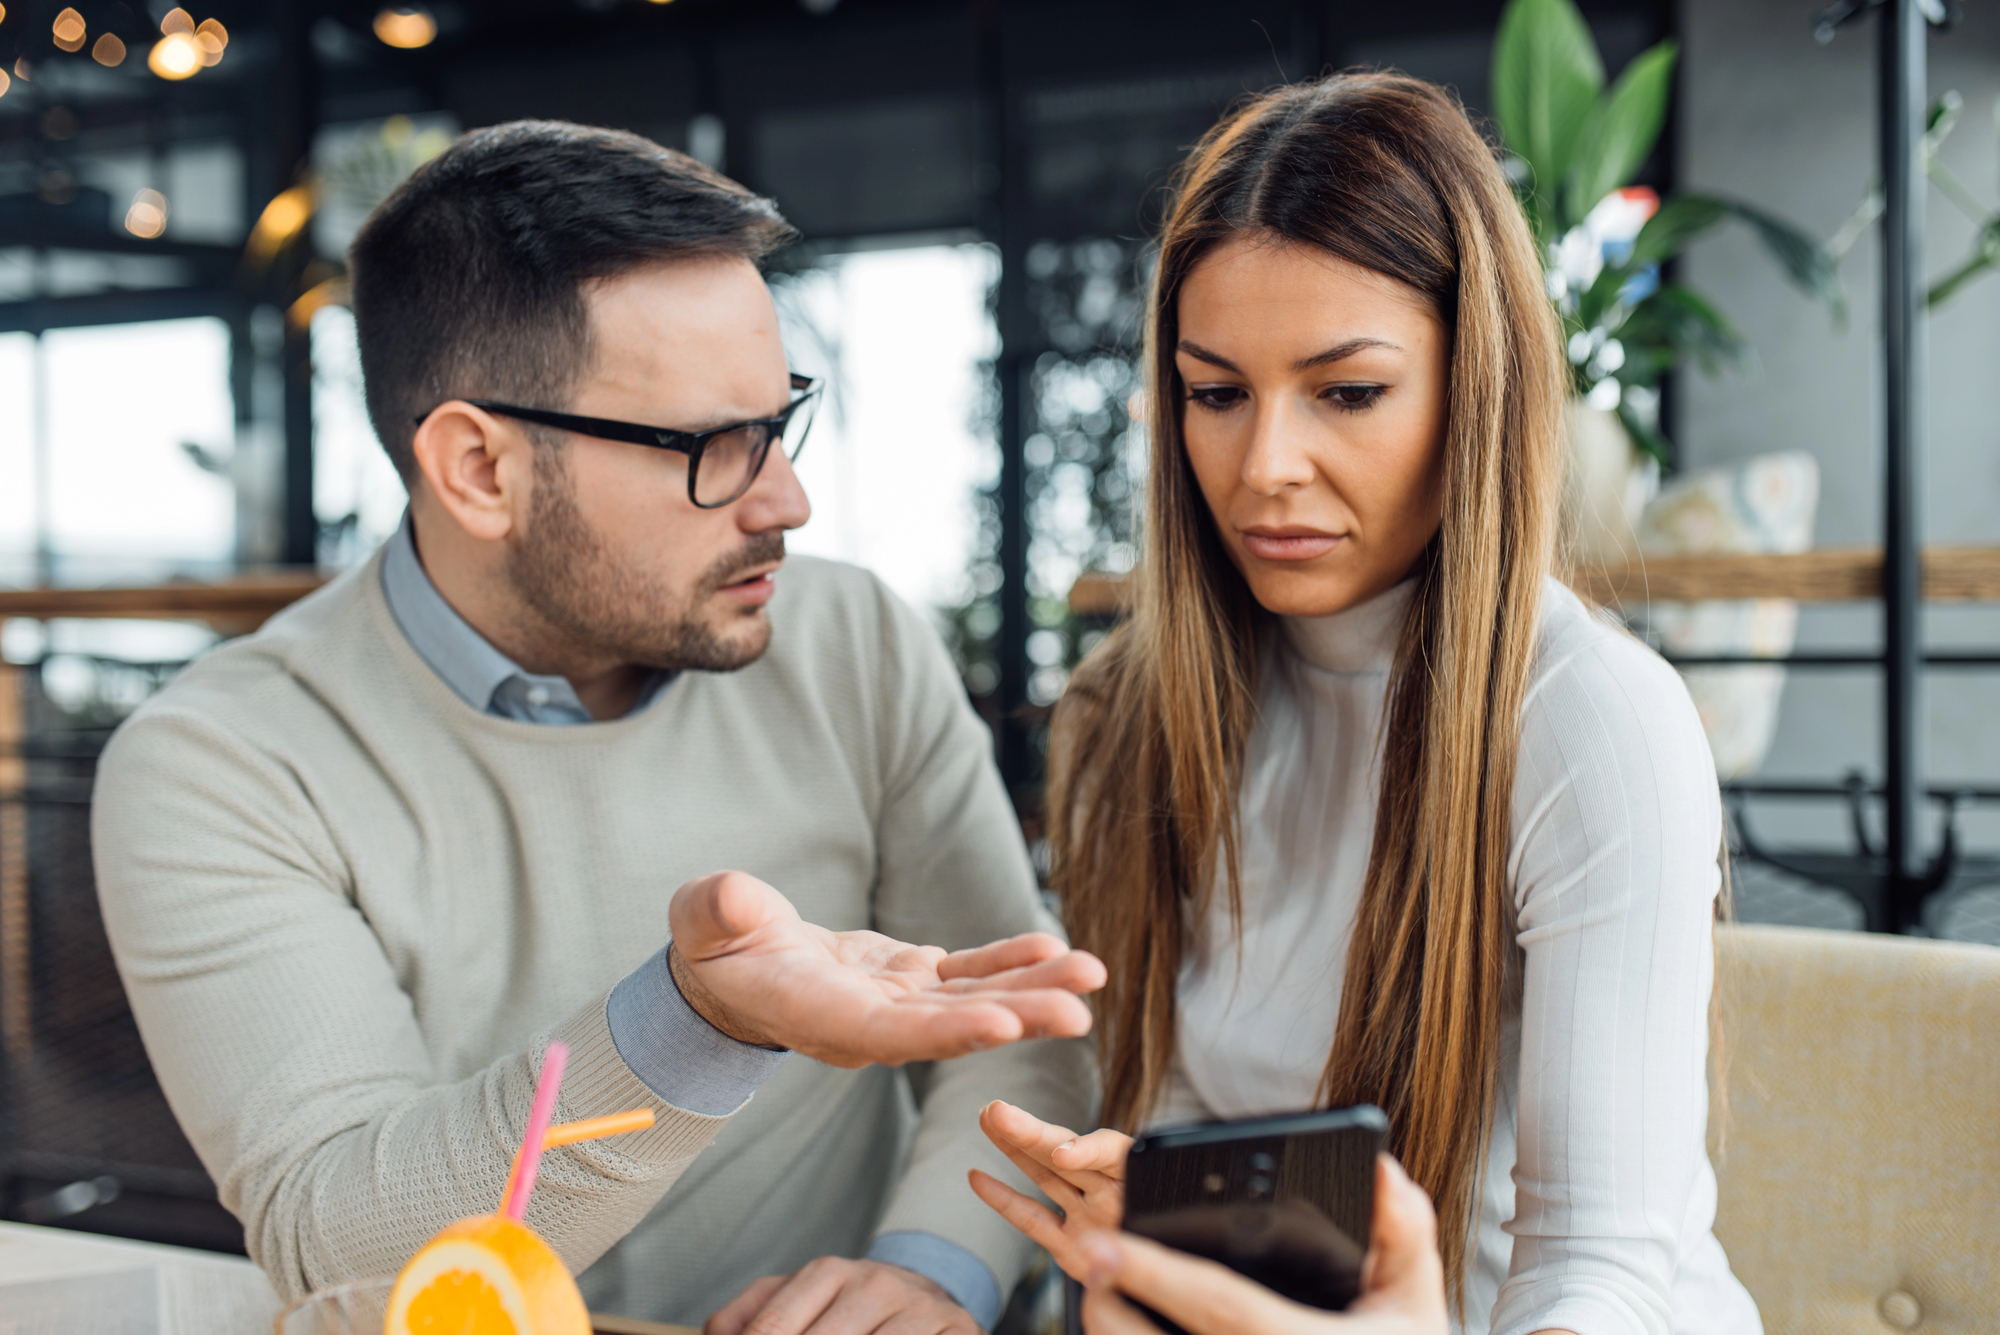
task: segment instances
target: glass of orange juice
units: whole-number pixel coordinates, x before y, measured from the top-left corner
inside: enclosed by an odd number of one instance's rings
[[[287,1307],[275,1321],[275,1335],[382,1335],[388,1303],[396,1281],[393,1276],[348,1283],[312,1293]]]

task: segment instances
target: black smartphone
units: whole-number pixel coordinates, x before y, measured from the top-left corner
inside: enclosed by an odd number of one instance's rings
[[[1123,1228],[1172,1248],[1214,1260],[1302,1304],[1335,1311],[1345,1309],[1359,1293],[1361,1265],[1369,1243],[1376,1163],[1387,1133],[1387,1117],[1373,1105],[1164,1129],[1135,1140],[1127,1161]],[[1066,1324],[1071,1332],[1080,1332],[1080,1285],[1068,1286]],[[1176,1335],[1177,1325],[1149,1313],[1168,1335]]]

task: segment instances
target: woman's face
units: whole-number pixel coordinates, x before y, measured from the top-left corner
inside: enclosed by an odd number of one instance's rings
[[[1186,401],[1182,406],[1184,447],[1223,542],[1262,607],[1279,614],[1311,616],[1343,611],[1393,586],[1407,574],[1441,523],[1442,469],[1450,350],[1448,332],[1418,290],[1310,247],[1245,236],[1216,247],[1187,276],[1179,298],[1176,361]]]

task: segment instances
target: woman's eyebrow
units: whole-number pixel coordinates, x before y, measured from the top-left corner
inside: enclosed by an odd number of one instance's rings
[[[1221,355],[1206,349],[1190,340],[1182,339],[1177,345],[1177,350],[1202,361],[1240,375],[1242,371],[1237,365]]]
[[[1401,346],[1385,339],[1363,336],[1342,341],[1316,354],[1296,361],[1292,369],[1302,371],[1339,362],[1363,350],[1374,348],[1402,351]]]

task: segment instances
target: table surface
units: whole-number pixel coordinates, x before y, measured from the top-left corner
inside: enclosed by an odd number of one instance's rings
[[[40,1332],[127,1330],[170,1335],[269,1335],[282,1303],[260,1270],[246,1258],[57,1229],[0,1222],[0,1331],[13,1327]],[[697,1335],[690,1328],[605,1316],[592,1317],[598,1335]],[[108,1306],[123,1306],[107,1323]]]

